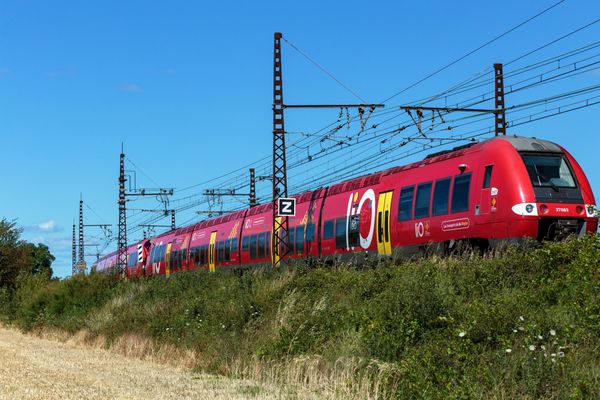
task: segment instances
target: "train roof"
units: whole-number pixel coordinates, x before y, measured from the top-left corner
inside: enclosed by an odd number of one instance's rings
[[[502,136],[494,139],[504,140],[510,142],[514,146],[517,151],[546,152],[562,153],[562,149],[554,143],[549,141],[540,139],[533,137],[532,138],[513,136]]]

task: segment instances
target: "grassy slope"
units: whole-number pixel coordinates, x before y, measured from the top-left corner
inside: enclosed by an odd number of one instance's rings
[[[84,330],[112,341],[129,334],[152,338],[157,342],[195,350],[198,368],[207,372],[296,382],[345,397],[449,398],[600,398],[600,248],[597,235],[581,240],[558,244],[547,244],[535,250],[511,249],[493,258],[428,259],[397,265],[382,264],[361,270],[339,265],[334,268],[303,268],[282,274],[263,272],[236,276],[196,272],[117,283],[104,276],[76,277],[62,282],[23,277],[11,301],[0,292],[0,312],[10,321],[26,331],[41,326],[62,329],[73,333]]]

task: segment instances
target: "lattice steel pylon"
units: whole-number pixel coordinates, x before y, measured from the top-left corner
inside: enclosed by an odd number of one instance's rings
[[[249,191],[249,207],[251,208],[257,205],[256,190],[255,169],[250,167],[249,172],[250,176]]]
[[[80,193],[79,212],[79,235],[78,239],[79,243],[79,252],[78,263],[83,264],[84,262],[84,232],[83,209],[83,203],[82,196]]]
[[[119,198],[118,202],[119,208],[118,233],[118,244],[117,261],[116,265],[117,271],[114,271],[121,277],[123,277],[125,273],[127,264],[127,238],[126,234],[127,230],[126,225],[126,198],[125,183],[126,181],[124,164],[125,156],[122,145],[120,157],[119,191]]]
[[[273,179],[272,183],[273,205],[272,215],[273,219],[272,252],[272,264],[274,269],[279,268],[284,261],[288,251],[288,243],[287,234],[289,226],[289,222],[287,217],[278,217],[278,199],[287,197],[286,149],[285,144],[284,111],[283,94],[281,44],[282,34],[277,31],[274,35],[274,63],[273,100]]]
[[[494,64],[495,83],[495,135],[497,136],[502,135],[506,135],[505,105],[504,95],[503,72],[503,64],[499,63]]]
[[[76,225],[77,224],[73,223],[72,245],[72,275],[75,275],[77,272],[77,254],[76,229]]]

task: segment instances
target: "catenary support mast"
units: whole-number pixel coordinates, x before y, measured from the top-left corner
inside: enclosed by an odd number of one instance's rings
[[[273,203],[272,216],[273,221],[272,252],[272,264],[275,269],[279,268],[288,252],[288,245],[287,234],[289,226],[288,216],[278,217],[278,199],[287,197],[288,193],[287,188],[286,155],[285,139],[284,116],[283,90],[282,73],[281,46],[282,33],[276,32],[274,35],[274,59],[273,104],[273,164],[272,199]]]

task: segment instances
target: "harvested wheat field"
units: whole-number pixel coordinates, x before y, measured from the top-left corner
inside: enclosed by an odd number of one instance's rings
[[[246,380],[236,380],[208,375],[195,374],[187,370],[135,359],[131,359],[105,350],[79,347],[72,344],[53,341],[23,334],[17,331],[0,327],[0,399],[167,399],[261,399],[314,398],[314,394],[301,395],[278,388]]]

